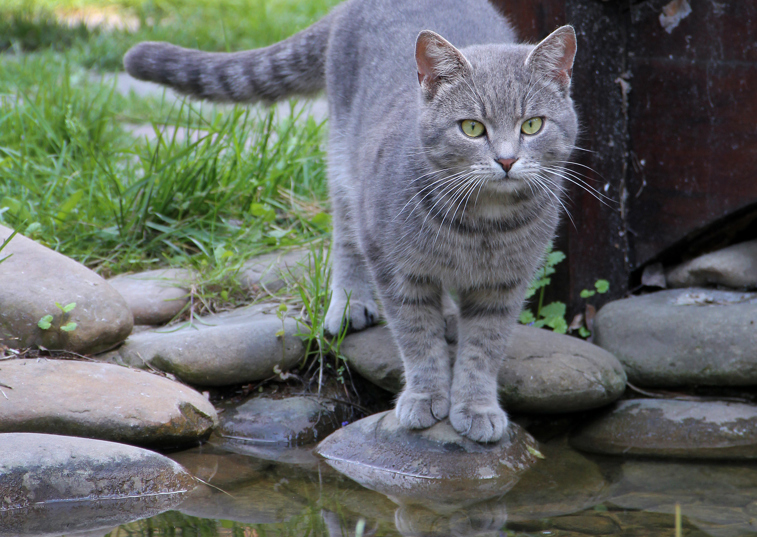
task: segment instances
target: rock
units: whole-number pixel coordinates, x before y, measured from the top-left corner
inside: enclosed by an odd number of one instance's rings
[[[548,413],[570,412],[595,408],[616,400],[625,390],[625,374],[616,357],[596,346],[575,338],[540,329],[516,325],[505,362],[499,374],[500,400],[506,410],[517,412]],[[403,368],[398,350],[386,325],[348,335],[344,340],[340,350],[354,370],[381,387],[395,393],[401,391]]]
[[[102,439],[151,447],[172,448],[194,444],[208,436],[218,421],[215,409],[202,395],[181,384],[153,374],[109,364],[61,360],[25,359],[0,361],[0,379],[3,396],[0,400],[0,432],[27,432],[52,433]]]
[[[689,287],[722,286],[737,289],[757,289],[757,240],[744,242],[695,258],[669,270],[666,275],[667,282],[670,287]]]
[[[595,317],[595,343],[607,350],[618,358],[626,370],[629,382],[639,386],[658,387],[674,387],[698,385],[757,385],[757,294],[698,289],[676,289],[615,301],[604,306]]]
[[[203,386],[223,386],[251,382],[268,378],[275,375],[274,368],[279,366],[282,371],[290,369],[303,358],[305,349],[303,341],[295,335],[302,331],[294,319],[286,318],[284,323],[275,315],[267,312],[275,312],[277,305],[257,305],[227,312],[196,318],[192,324],[186,323],[176,328],[147,331],[132,335],[118,350],[98,357],[103,360],[138,367],[151,367],[168,372],[188,383]],[[276,334],[284,328],[285,332],[283,339]]]
[[[264,396],[252,397],[242,404],[223,413],[217,434],[231,441],[254,444],[261,444],[267,447],[274,445],[285,447],[304,446],[321,440],[340,427],[348,415],[344,405],[335,400],[323,399],[314,394],[310,396],[305,395],[276,398]]]
[[[0,266],[0,346],[20,349],[35,346],[43,346],[49,349],[63,349],[83,354],[103,351],[123,341],[132,330],[133,318],[125,300],[99,276],[82,265],[23,236],[17,234],[2,251],[2,257],[12,254]],[[53,315],[51,326],[44,331],[37,325],[45,315]],[[12,230],[0,225],[0,243],[12,234]],[[65,314],[56,306],[56,302],[64,306],[73,303],[77,305]],[[77,324],[73,330],[65,331],[60,328],[72,322]]]
[[[104,441],[53,435],[27,433],[9,434],[0,434],[0,451],[3,455],[0,461],[0,530],[5,535],[69,534],[99,528],[107,528],[158,513],[176,507],[196,485],[196,480],[178,464],[162,455],[138,448]]]
[[[636,399],[622,401],[604,415],[584,426],[571,437],[571,444],[577,448],[591,453],[697,459],[757,459],[757,405],[715,401],[703,402],[663,399]]]
[[[191,271],[179,269],[160,269],[134,274],[120,275],[106,281],[124,297],[133,315],[135,325],[161,325],[169,322],[185,308],[189,301],[189,288],[194,277]]]
[[[245,263],[239,274],[239,279],[243,288],[249,289],[260,287],[270,292],[276,292],[285,286],[287,279],[298,279],[309,267],[309,262],[311,254],[309,250],[295,249],[287,251],[280,251],[262,255],[251,259]]]
[[[432,497],[436,503],[473,503],[502,494],[514,485],[519,475],[537,461],[538,449],[536,441],[517,424],[511,423],[508,429],[509,434],[499,442],[491,444],[480,444],[463,437],[453,430],[448,420],[444,420],[425,430],[411,431],[401,428],[393,410],[365,418],[336,431],[317,447],[316,452],[333,468],[368,488],[405,501],[427,501]]]

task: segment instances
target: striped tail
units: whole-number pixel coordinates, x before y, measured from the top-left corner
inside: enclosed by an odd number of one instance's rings
[[[250,103],[260,101],[271,103],[290,96],[304,96],[311,95],[325,88],[325,56],[334,12],[290,38],[268,47],[235,53],[211,53],[188,49],[162,42],[143,42],[130,49],[124,57],[124,65],[128,73],[136,78],[159,83],[170,87],[181,93],[207,100],[223,102],[245,102]]]

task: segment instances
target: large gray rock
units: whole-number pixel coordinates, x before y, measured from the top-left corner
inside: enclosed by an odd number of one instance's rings
[[[135,325],[159,325],[167,323],[182,311],[189,302],[189,288],[195,275],[190,271],[179,269],[159,269],[135,274],[121,275],[107,280],[108,284],[123,296],[132,312]]]
[[[314,443],[324,438],[341,426],[342,421],[348,416],[344,406],[334,399],[323,399],[314,394],[310,396],[304,395],[275,398],[264,396],[252,397],[242,404],[233,408],[228,408],[223,412],[217,434],[227,439],[241,443],[262,444],[266,446],[276,445],[289,447],[302,446]]]
[[[310,251],[302,249],[294,249],[286,251],[279,251],[255,257],[246,262],[239,274],[239,281],[244,288],[251,289],[262,289],[271,292],[276,292],[285,286],[287,281],[300,278],[309,267]]]
[[[54,435],[25,433],[11,434],[0,434],[0,516],[0,532],[4,535],[58,535],[112,527],[136,519],[154,515],[177,506],[196,485],[195,479],[178,464],[164,456],[139,448],[103,441]]]
[[[118,350],[96,357],[103,360],[143,368],[151,367],[168,372],[188,383],[203,386],[224,386],[261,380],[275,375],[274,368],[278,367],[283,371],[290,369],[303,358],[305,349],[302,339],[296,335],[301,331],[296,321],[288,317],[283,322],[275,315],[276,305],[257,305],[227,312],[195,318],[192,324],[186,323],[176,328],[164,328],[132,334]],[[283,328],[284,336],[277,335]]]
[[[615,301],[604,306],[594,319],[595,343],[612,353],[622,362],[631,383],[641,386],[658,387],[675,387],[697,385],[757,385],[757,294],[698,289],[676,289]]]
[[[109,440],[145,446],[170,448],[194,444],[208,436],[218,421],[215,409],[202,395],[184,385],[153,374],[109,364],[73,361],[38,359],[0,361],[0,379],[3,395],[0,399],[0,432],[26,432],[53,433]]]
[[[716,401],[702,402],[683,400],[649,399],[623,400],[599,418],[582,427],[571,438],[572,445],[582,450],[594,453],[696,459],[757,459],[757,405]]]
[[[102,278],[82,265],[23,236],[17,234],[3,250],[1,256],[11,255],[0,266],[0,344],[12,348],[43,346],[49,349],[64,349],[79,353],[94,353],[110,348],[124,340],[132,330],[133,317],[123,297]],[[53,315],[50,328],[43,330],[37,325],[45,315]],[[62,305],[76,303],[76,308],[65,314],[56,306],[56,302]],[[12,230],[0,225],[0,242],[12,235]],[[61,327],[71,322],[77,323],[73,331],[63,331]]]
[[[737,244],[696,258],[671,269],[666,275],[668,286],[673,287],[700,287],[714,285],[728,287],[736,289],[757,289],[757,239]]]
[[[549,331],[521,325],[516,325],[507,354],[499,374],[500,400],[506,410],[537,413],[562,413],[596,408],[616,400],[624,392],[626,379],[622,366],[614,356],[600,348],[581,340]],[[340,349],[354,370],[381,387],[395,393],[401,391],[403,368],[399,352],[387,326],[379,326],[349,335],[344,340]]]
[[[448,420],[444,420],[425,430],[413,431],[402,428],[392,410],[367,417],[336,431],[320,444],[315,451],[331,466],[364,486],[395,498],[413,501],[431,498],[440,503],[473,503],[502,494],[515,484],[519,475],[534,464],[539,456],[537,442],[517,424],[511,423],[504,438],[494,444],[480,444],[463,437],[453,430]]]

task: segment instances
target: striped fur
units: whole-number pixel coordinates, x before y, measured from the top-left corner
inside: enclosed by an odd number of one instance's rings
[[[320,22],[281,43],[263,49],[233,54],[207,54],[162,44],[143,44],[130,51],[124,63],[133,75],[164,83],[194,96],[218,100],[269,101],[326,88],[330,109],[329,176],[334,218],[332,296],[325,327],[334,334],[346,323],[359,330],[379,320],[378,298],[401,352],[405,370],[405,388],[397,402],[396,413],[405,427],[424,428],[448,416],[456,431],[482,443],[499,440],[507,430],[507,416],[497,403],[497,375],[528,284],[554,234],[561,213],[564,182],[576,179],[565,167],[576,139],[577,119],[570,96],[570,75],[575,49],[575,33],[565,26],[535,46],[517,44],[510,26],[485,0],[348,0]],[[445,312],[449,290],[458,295],[458,352],[451,360],[445,335]],[[465,118],[483,122],[487,133],[478,139],[465,136],[460,125]],[[543,118],[542,130],[531,136],[521,132],[521,124],[531,117]]]

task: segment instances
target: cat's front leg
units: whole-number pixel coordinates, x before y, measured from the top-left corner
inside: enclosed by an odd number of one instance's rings
[[[458,332],[458,350],[453,372],[450,419],[453,428],[462,435],[479,442],[496,442],[504,435],[508,424],[507,414],[499,407],[497,377],[506,353],[507,344],[521,307],[523,291],[520,287],[504,283],[500,285],[494,285],[459,291],[460,305]]]
[[[396,414],[403,427],[414,429],[427,428],[448,416],[450,405],[451,363],[448,347],[445,337],[445,324],[442,308],[442,285],[431,278],[405,274],[380,274],[379,270],[377,281],[388,322],[401,352],[405,373],[405,386],[396,404]]]

